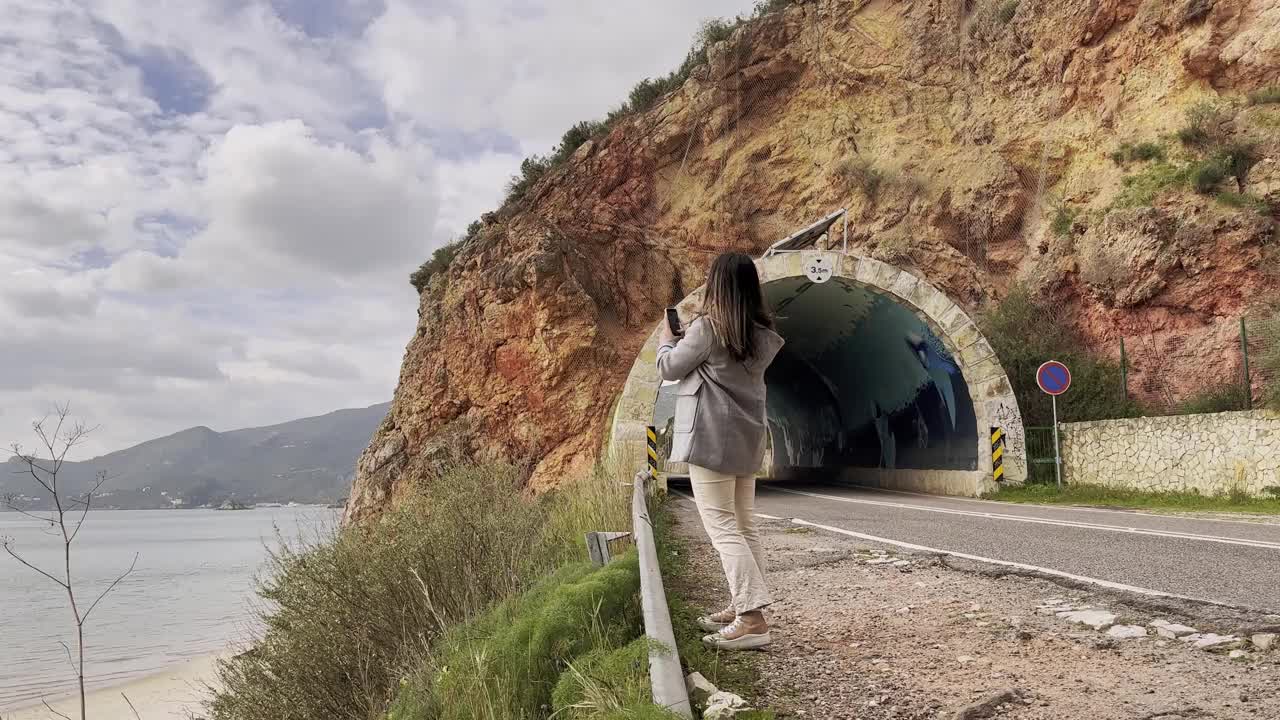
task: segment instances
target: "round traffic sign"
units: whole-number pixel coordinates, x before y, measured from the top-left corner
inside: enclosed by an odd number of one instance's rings
[[[1061,362],[1051,360],[1041,365],[1036,372],[1037,383],[1042,391],[1050,395],[1056,396],[1065,393],[1071,384],[1071,374],[1068,368]]]

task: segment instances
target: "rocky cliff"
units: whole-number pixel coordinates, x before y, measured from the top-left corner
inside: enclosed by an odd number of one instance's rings
[[[1116,336],[1178,337],[1187,358],[1216,358],[1229,353],[1232,323],[1248,305],[1278,289],[1270,258],[1280,194],[1280,109],[1263,90],[1280,85],[1280,3],[1275,0],[826,0],[797,3],[746,24],[706,50],[707,60],[655,107],[613,123],[506,207],[485,217],[446,272],[436,274],[421,294],[417,332],[408,345],[394,404],[358,467],[347,515],[355,520],[377,510],[406,485],[430,475],[432,464],[454,454],[502,456],[530,463],[532,486],[541,488],[590,465],[601,449],[610,410],[637,350],[667,305],[699,286],[709,257],[728,248],[755,252],[839,207],[851,209],[850,249],[911,268],[975,312],[995,300],[1016,280],[1055,298],[1098,349],[1111,353]]]

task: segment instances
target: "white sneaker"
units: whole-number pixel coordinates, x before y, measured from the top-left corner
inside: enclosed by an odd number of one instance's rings
[[[716,613],[697,617],[697,623],[701,629],[713,633],[718,632],[735,621],[737,617],[736,613],[731,609],[726,609]]]
[[[708,635],[703,638],[703,643],[714,649],[725,650],[744,650],[759,649],[771,644],[771,635],[767,629],[764,633],[754,634],[741,634],[741,619],[740,617],[731,624],[722,628],[717,632]]]

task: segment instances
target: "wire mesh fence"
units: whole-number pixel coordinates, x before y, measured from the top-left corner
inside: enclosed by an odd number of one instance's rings
[[[1255,409],[1271,405],[1280,395],[1280,314],[1266,307],[1251,310],[1240,317],[1197,328],[1126,336],[1119,339],[1117,351],[1122,373],[1122,391],[1144,414],[1157,415],[1217,412]]]

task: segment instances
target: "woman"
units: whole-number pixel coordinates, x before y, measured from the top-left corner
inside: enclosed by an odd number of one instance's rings
[[[766,309],[756,268],[749,255],[725,252],[712,263],[705,287],[702,313],[689,326],[683,337],[677,338],[664,321],[657,362],[662,379],[678,382],[670,460],[689,464],[694,497],[706,531],[719,554],[732,597],[728,609],[698,619],[701,626],[714,633],[703,638],[707,644],[720,649],[759,649],[772,641],[762,609],[771,603],[764,576],[765,564],[754,522],[755,475],[763,460],[767,429],[764,373],[783,344]]]

